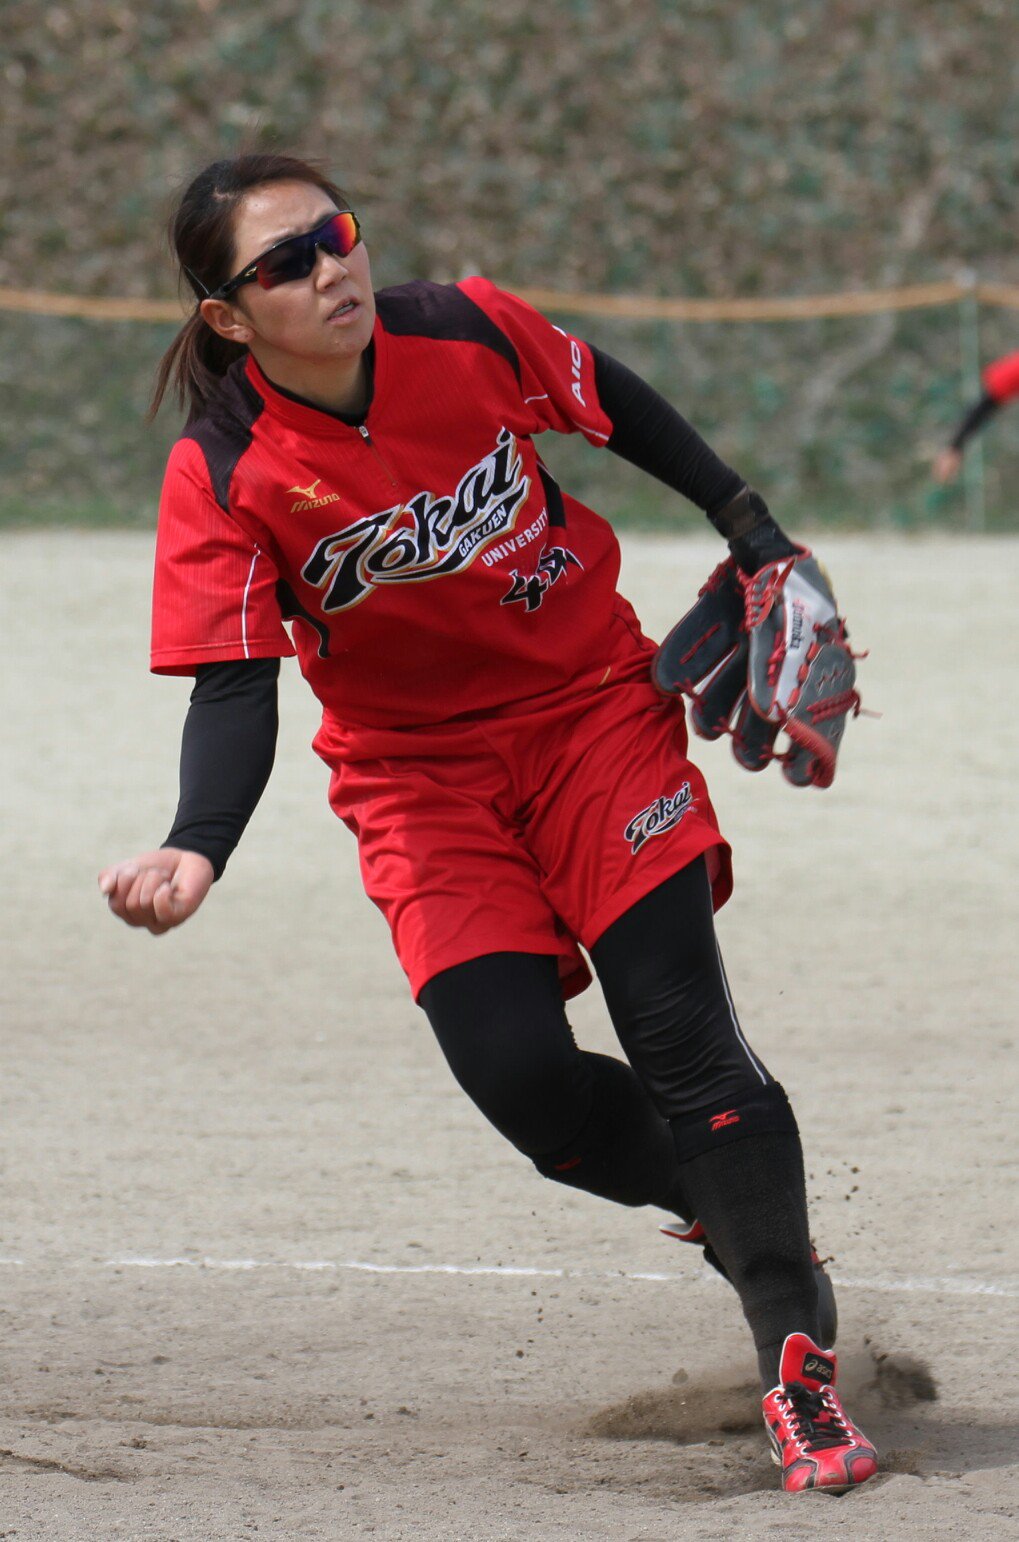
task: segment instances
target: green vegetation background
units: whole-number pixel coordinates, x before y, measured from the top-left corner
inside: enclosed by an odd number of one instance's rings
[[[507,286],[719,297],[824,292],[957,278],[966,269],[983,280],[1019,284],[1015,185],[1019,122],[1013,5],[995,0],[912,0],[890,9],[859,0],[764,0],[753,7],[726,0],[611,0],[328,3],[324,0],[172,0],[157,7],[70,0],[66,4],[6,3],[0,77],[0,284],[86,294],[168,297],[174,290],[162,232],[173,190],[206,160],[251,144],[292,147],[326,161],[363,216],[379,284],[419,277],[448,281],[479,270]],[[1019,312],[985,308],[976,320],[953,308],[849,320],[756,324],[669,325],[555,317],[645,373],[792,522],[915,527],[972,520],[976,502],[930,484],[928,460],[978,386],[966,349],[985,360],[1019,347]],[[151,523],[166,449],[180,425],[170,411],[151,429],[141,422],[155,364],[172,328],[46,319],[0,311],[0,523]],[[612,517],[646,526],[676,519],[675,499],[620,462],[569,441],[542,446],[569,488]],[[982,438],[987,527],[1019,527],[1019,409],[992,423]]]

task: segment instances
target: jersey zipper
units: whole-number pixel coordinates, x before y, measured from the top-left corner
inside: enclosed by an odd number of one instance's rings
[[[398,483],[391,469],[371,435],[365,423],[357,425],[358,431],[367,447],[371,450],[379,464],[382,468],[392,486],[397,487]]]

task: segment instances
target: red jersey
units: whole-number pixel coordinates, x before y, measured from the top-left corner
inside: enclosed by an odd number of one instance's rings
[[[250,356],[232,367],[203,416],[189,425],[171,453],[161,499],[156,555],[151,665],[157,673],[190,674],[199,663],[294,654],[333,727],[356,739],[358,728],[396,728],[480,714],[554,690],[623,651],[648,649],[630,605],[616,594],[620,550],[609,524],[560,490],[537,456],[532,437],[546,430],[583,433],[594,445],[605,445],[613,428],[598,400],[591,352],[520,300],[475,277],[452,286],[418,282],[380,292],[373,341],[373,395],[360,425],[303,403],[269,383]]]
[[[1001,403],[1019,394],[1019,352],[1015,352],[995,360],[985,368],[982,379],[986,392],[995,401]]]

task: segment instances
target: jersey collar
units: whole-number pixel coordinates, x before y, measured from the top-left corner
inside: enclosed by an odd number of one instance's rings
[[[345,438],[358,435],[362,424],[377,417],[386,386],[387,338],[377,314],[369,350],[369,398],[367,408],[360,416],[342,415],[314,405],[271,381],[249,353],[244,366],[247,379],[264,403],[266,410],[298,431],[312,436]]]

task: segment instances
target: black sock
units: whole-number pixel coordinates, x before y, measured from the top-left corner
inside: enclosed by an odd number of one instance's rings
[[[802,1154],[798,1132],[782,1088],[773,1083],[723,1111],[707,1112],[703,1121],[674,1120],[682,1189],[713,1250],[738,1294],[757,1349],[760,1374],[766,1390],[777,1384],[781,1348],[788,1333],[804,1332],[817,1341],[817,1289],[811,1254]],[[717,1143],[706,1146],[697,1125],[708,1128],[725,1114],[731,1121],[712,1133]]]

